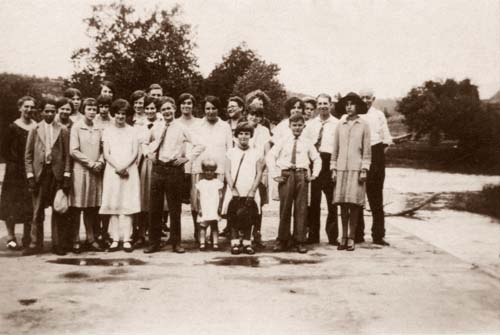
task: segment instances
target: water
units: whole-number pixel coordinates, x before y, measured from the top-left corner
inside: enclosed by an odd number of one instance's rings
[[[46,261],[49,263],[66,265],[89,266],[110,266],[114,267],[127,266],[132,266],[145,265],[146,263],[144,261],[132,258],[107,259],[97,258],[57,258],[59,259]]]
[[[320,260],[289,259],[282,258],[278,257],[266,256],[247,256],[237,257],[232,256],[228,257],[218,257],[211,261],[207,261],[204,263],[208,264],[220,266],[233,266],[256,267],[265,267],[277,265],[291,265],[312,264],[316,264],[320,262]]]

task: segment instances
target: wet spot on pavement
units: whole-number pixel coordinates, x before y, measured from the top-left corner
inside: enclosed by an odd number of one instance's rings
[[[296,259],[288,259],[276,257],[262,256],[263,257],[253,256],[245,256],[241,257],[217,257],[213,260],[204,262],[208,264],[220,266],[234,266],[257,267],[266,267],[276,265],[293,265],[312,264],[316,264],[320,262],[320,260]]]
[[[70,279],[84,279],[89,278],[89,275],[82,272],[67,272],[62,275],[63,278]]]
[[[144,265],[147,263],[139,259],[129,258],[110,259],[94,258],[59,258],[55,260],[51,260],[47,261],[48,263],[68,265],[87,266],[113,266],[117,267],[122,266],[131,266]]]
[[[115,269],[111,269],[108,273],[111,275],[121,275],[126,274],[129,272],[125,269],[121,268],[113,268]]]
[[[37,299],[21,299],[17,301],[22,305],[26,306],[31,305],[37,302]]]

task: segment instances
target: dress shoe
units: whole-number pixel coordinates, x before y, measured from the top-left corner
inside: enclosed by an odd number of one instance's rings
[[[308,252],[308,249],[304,247],[304,245],[299,243],[295,248],[298,253],[304,254]]]
[[[219,237],[227,237],[225,238],[229,237],[230,233],[228,228],[227,227],[223,229],[222,232],[219,233]]]
[[[240,247],[237,245],[235,245],[231,247],[231,254],[234,255],[239,255],[241,252]]]
[[[179,244],[172,246],[172,251],[179,254],[185,253],[185,249]]]
[[[108,252],[115,252],[119,250],[119,243],[117,241],[113,241],[108,249]]]
[[[133,243],[133,247],[136,248],[142,248],[145,244],[145,239],[143,238],[139,238]]]
[[[339,243],[337,249],[338,250],[346,250],[347,248],[347,238],[343,238],[342,237],[340,245]]]
[[[39,253],[39,249],[35,247],[29,247],[25,249],[24,249],[22,253],[23,256],[28,256],[35,255]]]
[[[375,244],[383,246],[390,246],[390,244],[382,238],[380,239],[375,239],[373,240],[373,244]]]
[[[355,244],[354,239],[352,239],[348,238],[347,241],[347,246],[346,250],[349,251],[354,251],[355,249]]]
[[[248,245],[246,246],[245,246],[243,250],[244,250],[245,253],[249,255],[253,255],[255,254],[255,250],[251,247],[253,246]]]
[[[130,253],[134,250],[131,243],[127,241],[123,243],[123,250],[128,253]]]
[[[72,250],[72,252],[76,254],[80,254],[82,252],[82,248],[80,244],[76,243],[78,244],[74,244]]]
[[[156,243],[152,244],[151,244],[146,248],[142,251],[146,254],[154,253],[160,251],[161,247],[160,244]]]

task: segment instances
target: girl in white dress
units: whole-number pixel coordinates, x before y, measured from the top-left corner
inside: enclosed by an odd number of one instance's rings
[[[108,251],[117,251],[121,234],[123,237],[123,248],[127,253],[133,250],[131,242],[132,230],[132,215],[136,213],[140,212],[140,180],[136,161],[138,153],[138,141],[136,129],[126,124],[126,119],[132,112],[130,105],[125,99],[117,99],[111,106],[110,112],[114,119],[114,125],[105,129],[103,134],[104,156],[106,163],[103,180],[102,204],[100,210],[100,214],[104,214],[111,215],[109,229],[110,235],[113,241]]]

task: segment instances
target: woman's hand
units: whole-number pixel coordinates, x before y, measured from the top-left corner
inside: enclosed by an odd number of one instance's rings
[[[285,178],[282,176],[279,176],[277,177],[272,178],[278,183],[281,183],[285,181]]]
[[[185,164],[189,159],[185,157],[176,157],[176,158],[173,162],[174,166],[179,166]]]
[[[359,182],[362,183],[366,182],[367,176],[367,172],[364,168],[363,171],[362,169],[359,175]]]

